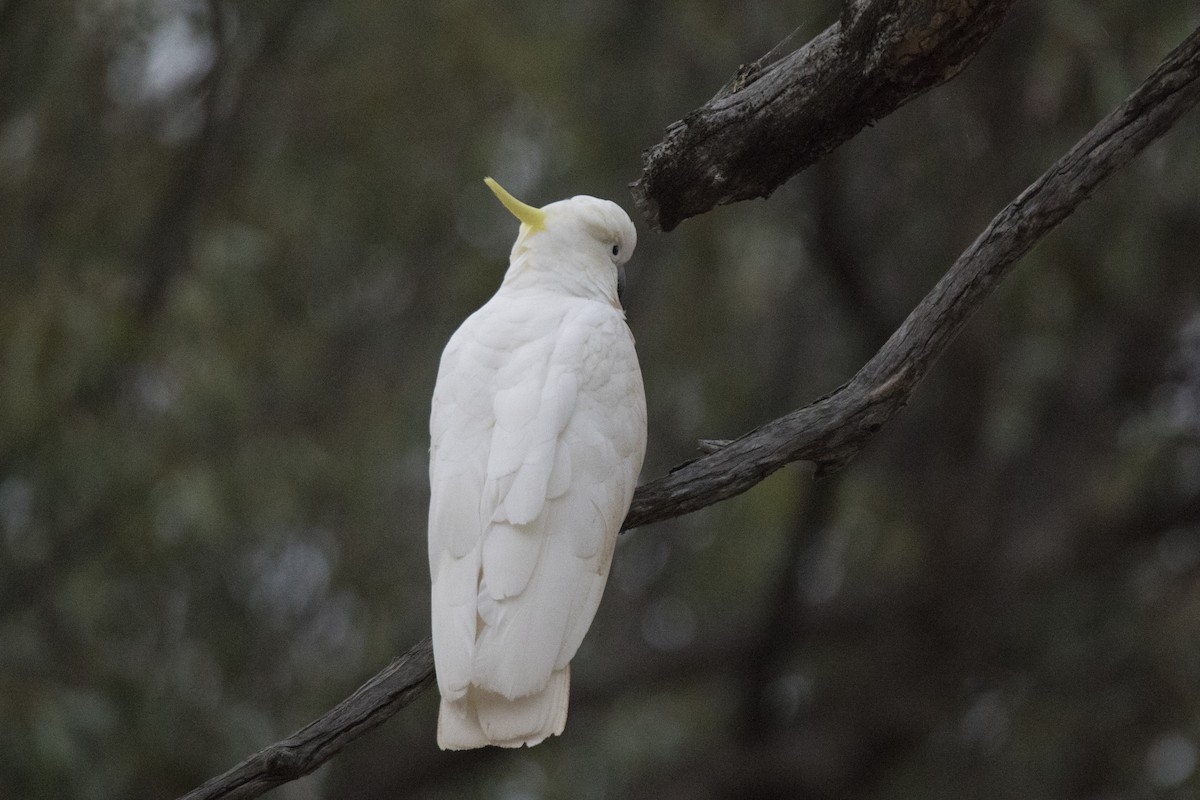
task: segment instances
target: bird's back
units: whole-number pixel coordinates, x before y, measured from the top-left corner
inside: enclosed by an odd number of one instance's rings
[[[631,499],[645,448],[645,398],[633,342],[620,310],[604,302],[535,291],[501,291],[460,326],[443,353],[431,414],[431,498],[429,531],[435,657],[442,704],[438,742],[445,748],[532,744],[561,730],[566,715],[568,665],[592,620],[606,581],[616,536]]]

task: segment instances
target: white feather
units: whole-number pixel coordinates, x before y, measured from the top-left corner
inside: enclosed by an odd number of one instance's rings
[[[561,732],[566,718],[570,662],[592,621],[603,592],[619,527],[628,509],[645,448],[646,402],[633,342],[616,298],[616,265],[608,251],[618,239],[630,254],[635,236],[627,217],[614,204],[583,197],[547,205],[545,231],[522,228],[504,284],[492,299],[462,324],[443,353],[432,405],[429,533],[435,662],[442,699],[437,740],[443,748],[532,745]]]

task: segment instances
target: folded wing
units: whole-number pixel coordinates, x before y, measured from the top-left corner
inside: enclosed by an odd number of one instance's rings
[[[565,685],[565,669],[591,623],[603,591],[618,530],[630,503],[645,446],[645,400],[632,339],[619,311],[601,303],[580,300],[554,318],[530,309],[480,309],[522,323],[518,346],[500,350],[474,339],[472,328],[496,330],[494,323],[475,327],[469,319],[447,348],[439,375],[432,417],[430,555],[433,583],[434,644],[439,686],[445,700],[467,703],[469,690],[513,700],[545,691],[556,674],[555,686]],[[488,702],[473,706],[485,731]],[[565,712],[566,690],[555,688]],[[479,389],[481,375],[488,387]]]

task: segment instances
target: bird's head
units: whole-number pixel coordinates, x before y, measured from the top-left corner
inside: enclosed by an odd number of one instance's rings
[[[536,208],[516,199],[489,176],[484,181],[510,212],[520,220],[521,226],[510,257],[510,268],[504,283],[537,281],[542,284],[556,284],[573,294],[584,296],[599,294],[617,305],[624,282],[624,264],[628,261],[636,246],[636,230],[628,215],[615,203],[584,194]]]

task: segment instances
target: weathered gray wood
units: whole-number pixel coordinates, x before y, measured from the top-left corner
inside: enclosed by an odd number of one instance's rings
[[[624,529],[685,514],[740,493],[788,463],[800,460],[814,461],[822,472],[839,468],[853,458],[892,416],[905,405],[916,385],[1015,262],[1040,238],[1060,223],[1106,179],[1169,128],[1200,99],[1200,32],[1198,28],[1160,64],[1144,83],[996,217],[870,361],[842,388],[810,405],[768,423],[731,442],[709,442],[716,450],[638,489]],[[433,684],[432,647],[426,638],[328,713],[287,739],[270,746],[185,796],[183,800],[248,800],[315,770],[351,741],[377,726]]]
[[[433,684],[434,674],[431,640],[426,637],[323,716],[286,739],[265,748],[223,774],[215,777],[184,796],[180,800],[247,800],[258,797],[276,787],[311,773],[350,742],[381,724]]]
[[[804,459],[816,463],[819,471],[835,470],[854,457],[877,431],[904,405],[920,380],[1008,270],[1039,239],[1059,224],[1109,176],[1175,123],[1200,98],[1200,28],[1170,54],[1141,86],[994,218],[878,352],[847,384],[816,402],[757,428],[723,447],[639,488],[624,525],[632,527],[685,514],[742,492],[786,464]]]
[[[1014,0],[867,0],[845,5],[844,18],[800,48],[775,61],[764,59],[742,68],[732,82],[707,103],[666,128],[663,141],[643,153],[643,173],[631,186],[634,199],[651,226],[668,232],[684,220],[720,205],[769,195],[781,184],[869,125],[915,97],[957,75],[995,30]]]

